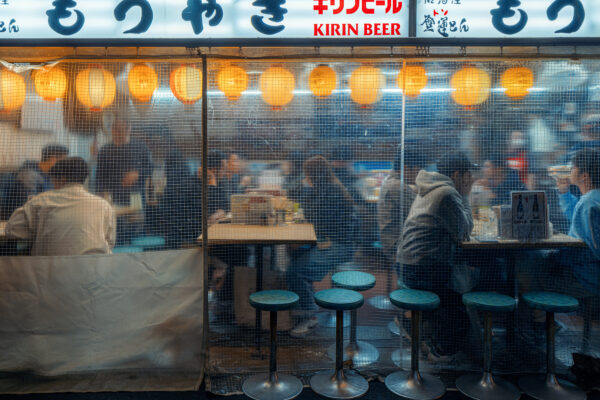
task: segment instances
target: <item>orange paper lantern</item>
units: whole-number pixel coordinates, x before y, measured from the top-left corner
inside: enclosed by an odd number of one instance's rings
[[[221,69],[220,69],[217,75],[217,83],[219,90],[221,90],[229,100],[233,100],[237,99],[241,96],[242,92],[246,90],[248,85],[248,76],[246,72],[242,67],[236,66],[227,66]]]
[[[200,69],[193,66],[183,65],[172,71],[170,77],[170,88],[176,98],[185,104],[192,104],[199,100],[202,96],[202,72]]]
[[[10,70],[3,68],[0,73],[0,110],[5,111],[11,111],[17,109],[22,106],[25,100],[26,92],[26,87],[25,82],[22,76]]]
[[[529,93],[528,90],[534,85],[534,75],[530,68],[523,67],[514,67],[506,70],[501,77],[501,86],[505,89],[505,93],[509,98],[519,99],[524,97]]]
[[[295,87],[295,79],[293,74],[289,70],[282,67],[270,67],[260,75],[259,84],[264,101],[274,107],[280,107],[289,103],[294,97],[293,91]]]
[[[464,67],[455,73],[451,79],[451,86],[454,90],[451,94],[455,102],[464,106],[471,106],[478,105],[486,101],[490,94],[491,80],[487,72],[479,68],[473,67]]]
[[[309,76],[309,87],[311,91],[315,96],[320,97],[326,97],[330,96],[332,92],[337,86],[337,76],[335,72],[330,66],[320,65],[312,70]]]
[[[33,76],[34,84],[36,92],[42,99],[52,102],[59,98],[61,98],[65,95],[67,87],[67,77],[64,71],[58,67],[53,67],[51,68],[46,68],[34,71]]]
[[[148,102],[152,97],[154,92],[158,86],[158,78],[157,74],[153,68],[144,64],[140,64],[132,67],[128,75],[128,85],[130,93],[134,98],[141,102]]]
[[[425,68],[418,66],[410,65],[412,66],[406,66],[400,70],[397,79],[397,85],[407,97],[418,97],[422,89],[426,87],[428,80]]]
[[[113,75],[100,66],[96,66],[83,70],[77,74],[75,83],[77,99],[92,111],[98,111],[110,105],[114,100],[116,92],[116,84]]]
[[[385,84],[385,78],[378,68],[370,66],[361,66],[354,70],[351,75],[349,81],[349,86],[351,90],[351,96],[352,100],[361,105],[369,105],[378,101],[381,96],[381,90]]]

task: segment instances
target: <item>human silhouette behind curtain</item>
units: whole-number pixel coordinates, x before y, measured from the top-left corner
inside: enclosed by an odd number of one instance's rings
[[[317,324],[316,318],[313,314],[318,309],[313,299],[313,290],[312,283],[323,279],[337,265],[351,260],[353,256],[353,225],[354,203],[350,195],[334,174],[328,161],[323,156],[314,156],[307,160],[304,165],[307,187],[303,206],[305,218],[313,224],[317,238],[317,245],[312,247],[301,247],[290,252],[291,259],[287,271],[286,277],[288,288],[298,294],[300,298],[298,307],[293,313],[299,318],[299,322],[289,333],[294,336],[303,336]]]

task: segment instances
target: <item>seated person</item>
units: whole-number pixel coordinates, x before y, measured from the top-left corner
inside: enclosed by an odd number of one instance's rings
[[[8,236],[18,239],[33,241],[31,255],[36,256],[99,254],[110,253],[115,241],[116,225],[114,213],[111,205],[105,200],[88,192],[83,186],[89,174],[88,166],[84,160],[78,157],[71,157],[57,162],[49,171],[54,189],[35,196],[15,211],[7,223],[6,232]]]
[[[433,315],[433,326],[437,327],[433,333],[433,342],[429,346],[432,357],[454,354],[462,349],[468,330],[467,318],[460,294],[453,290],[452,278],[456,249],[460,241],[467,240],[473,228],[473,221],[468,198],[473,182],[471,170],[475,167],[464,154],[459,152],[450,152],[437,163],[438,172],[419,171],[416,178],[417,194],[404,225],[402,239],[399,244],[397,261],[400,265],[404,284],[413,289],[431,291],[440,296],[441,306]]]
[[[511,191],[523,191],[527,189],[520,179],[517,171],[508,168],[507,161],[503,154],[497,153],[487,157],[485,161],[483,171],[485,177],[477,182],[491,191],[491,205],[504,205],[511,204],[511,199],[510,195]]]
[[[318,309],[313,299],[313,290],[312,283],[321,280],[338,265],[351,260],[353,256],[352,233],[354,228],[353,224],[354,202],[346,189],[335,176],[328,161],[323,156],[313,156],[304,163],[304,169],[307,183],[310,187],[306,192],[305,202],[303,206],[306,219],[313,224],[318,243],[315,247],[297,249],[290,254],[291,259],[286,274],[286,279],[289,290],[297,293],[300,299],[298,306],[294,313],[301,321],[290,331],[290,335],[297,337],[305,336],[318,322],[313,313]]]
[[[57,161],[66,158],[69,152],[68,148],[64,146],[55,144],[45,146],[42,150],[41,161],[26,161],[12,179],[5,191],[5,197],[2,201],[2,218],[6,219],[19,207],[25,204],[29,197],[46,191],[52,189],[52,184],[48,173]]]
[[[404,156],[404,183],[401,182],[402,156],[401,149],[399,146],[393,166],[393,169],[383,182],[378,203],[378,222],[381,242],[383,246],[383,251],[389,261],[394,262],[403,227],[411,206],[416,196],[416,191],[415,180],[418,173],[426,164],[425,159],[420,156],[415,145],[414,148],[406,148]]]

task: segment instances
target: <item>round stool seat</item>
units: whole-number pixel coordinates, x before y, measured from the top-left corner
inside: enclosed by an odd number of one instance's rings
[[[400,308],[417,311],[430,311],[436,309],[440,303],[440,299],[436,294],[431,292],[411,289],[400,289],[393,292],[389,295],[391,302],[395,305]]]
[[[314,297],[316,304],[326,309],[337,310],[350,310],[359,308],[363,304],[364,300],[363,296],[358,292],[346,289],[336,289],[327,289],[315,293]]]
[[[376,281],[374,276],[368,273],[363,272],[359,271],[344,271],[335,273],[332,277],[332,281],[334,285],[340,288],[358,291],[365,291],[370,289],[374,287]]]
[[[252,293],[249,297],[249,302],[253,307],[262,311],[277,311],[288,310],[297,304],[299,300],[299,296],[295,293],[283,290],[268,290]]]
[[[144,237],[138,237],[134,238],[131,242],[132,246],[136,246],[146,248],[160,248],[165,246],[165,238],[158,236],[142,236]]]
[[[135,246],[117,246],[112,249],[112,254],[136,253],[139,253],[144,251],[143,247]]]
[[[569,313],[577,310],[579,305],[578,301],[573,297],[562,294],[550,292],[530,292],[523,295],[524,301],[532,308],[548,312],[563,313]]]
[[[515,309],[516,305],[516,301],[514,298],[504,295],[492,292],[471,292],[463,295],[462,298],[463,304],[467,306],[471,306],[479,310],[493,312],[509,312]]]

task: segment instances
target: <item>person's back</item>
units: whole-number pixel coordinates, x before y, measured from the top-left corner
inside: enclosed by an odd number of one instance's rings
[[[90,193],[83,186],[85,178],[75,181],[71,180],[62,182],[57,189],[42,193],[32,198],[22,207],[16,210],[8,222],[6,229],[8,235],[16,238],[32,241],[31,255],[40,256],[97,254],[110,253],[115,239],[115,223],[113,210],[109,203],[103,199]],[[77,158],[73,158],[60,161],[51,170],[53,180],[66,169],[65,165],[73,160],[84,161]]]
[[[468,204],[458,192],[450,178],[437,172],[428,172],[423,170],[418,173],[416,181],[418,194],[413,203],[408,216],[404,224],[403,238],[398,251],[398,261],[403,264],[418,265],[450,264],[458,241],[468,238],[472,225],[472,218],[470,209]]]

